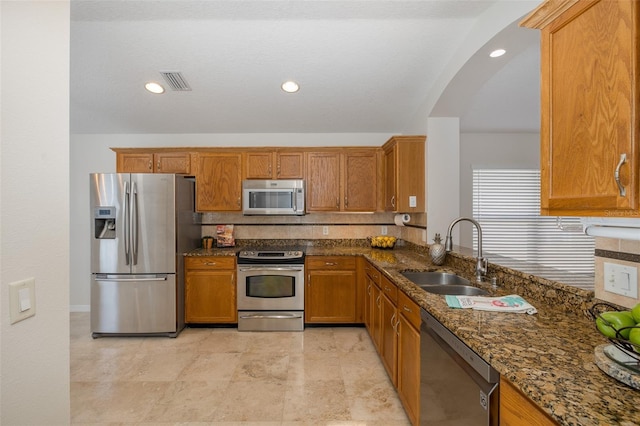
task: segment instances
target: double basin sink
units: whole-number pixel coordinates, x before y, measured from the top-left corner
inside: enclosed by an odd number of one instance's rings
[[[408,279],[421,288],[430,293],[446,295],[464,295],[477,296],[490,294],[485,290],[471,285],[470,281],[453,273],[436,271],[404,271],[400,273]]]

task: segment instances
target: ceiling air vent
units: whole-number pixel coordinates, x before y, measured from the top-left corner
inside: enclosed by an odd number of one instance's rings
[[[173,91],[191,91],[191,88],[184,78],[181,72],[171,71],[160,71],[160,73],[163,77],[169,86]]]

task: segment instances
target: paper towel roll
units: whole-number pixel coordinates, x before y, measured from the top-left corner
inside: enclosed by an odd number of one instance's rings
[[[410,215],[408,214],[398,214],[394,216],[394,221],[397,226],[403,226],[410,221]]]

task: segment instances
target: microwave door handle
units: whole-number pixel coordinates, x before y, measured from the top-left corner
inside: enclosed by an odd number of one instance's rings
[[[296,212],[298,211],[297,204],[297,194],[295,190],[291,192],[292,201],[293,211]]]

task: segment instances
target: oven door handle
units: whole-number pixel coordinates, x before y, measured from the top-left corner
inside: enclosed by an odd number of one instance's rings
[[[267,272],[272,271],[303,271],[303,266],[273,266],[275,267],[267,266],[238,266],[238,269],[240,272],[255,271]]]
[[[247,314],[245,315],[240,315],[240,319],[298,319],[302,318],[302,314],[289,314],[291,315],[283,314]]]

